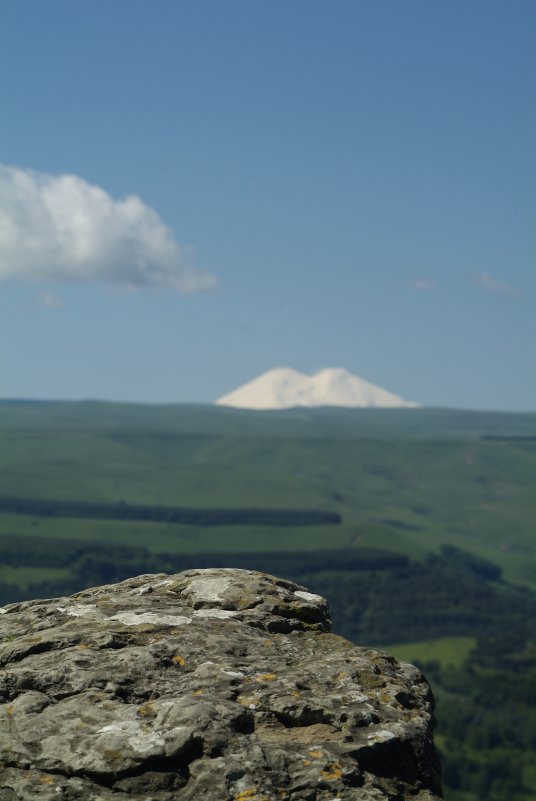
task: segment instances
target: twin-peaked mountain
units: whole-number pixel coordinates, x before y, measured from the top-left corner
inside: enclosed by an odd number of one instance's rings
[[[341,368],[322,370],[311,376],[306,375],[290,368],[277,368],[267,372],[218,399],[215,404],[248,409],[283,409],[297,407],[333,406],[362,408],[366,407],[387,408],[415,407],[419,405],[406,400],[371,383]]]

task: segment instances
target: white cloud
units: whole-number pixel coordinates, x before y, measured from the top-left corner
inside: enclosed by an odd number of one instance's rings
[[[215,285],[214,277],[193,268],[187,251],[179,246],[170,228],[164,224],[156,212],[134,194],[116,201],[102,188],[92,185],[75,175],[50,175],[0,165],[0,280],[72,282],[99,281],[131,288],[156,287],[170,287],[182,293],[190,293],[210,289]]]
[[[60,308],[64,305],[62,299],[55,294],[49,291],[41,291],[38,296],[39,303],[44,307],[49,309]]]
[[[473,276],[473,283],[480,288],[489,293],[508,297],[519,300],[523,297],[522,292],[509,284],[496,279],[488,273],[482,272],[484,273],[478,273]]]
[[[411,285],[413,289],[420,291],[429,291],[434,289],[435,285],[432,281],[425,279],[414,279]]]

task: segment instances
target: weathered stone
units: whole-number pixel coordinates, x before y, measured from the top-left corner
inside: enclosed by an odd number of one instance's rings
[[[327,602],[293,583],[248,570],[191,570],[174,576],[148,574],[117,584],[87,590],[72,597],[14,604],[0,610],[0,801],[118,801],[129,798],[146,801],[401,801],[434,801],[441,793],[431,735],[433,698],[420,671],[384,653],[358,647],[331,633]]]

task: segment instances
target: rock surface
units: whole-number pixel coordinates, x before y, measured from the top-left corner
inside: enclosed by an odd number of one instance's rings
[[[355,646],[330,632],[329,612],[325,600],[290,582],[251,570],[191,570],[177,575],[147,575],[81,592],[72,597],[14,604],[0,609],[0,801],[119,801],[132,798],[149,801],[434,801],[441,793],[431,736],[433,699],[421,672],[384,653]]]

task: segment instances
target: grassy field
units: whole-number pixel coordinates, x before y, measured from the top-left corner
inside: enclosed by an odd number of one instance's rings
[[[437,660],[442,668],[457,667],[463,664],[476,645],[476,639],[472,637],[462,637],[446,637],[412,643],[392,644],[385,646],[385,650],[392,654],[402,661],[413,663],[418,662],[423,663]]]
[[[509,579],[536,585],[536,416],[432,410],[293,410],[285,412],[258,413],[203,406],[150,407],[99,403],[8,403],[0,403],[0,495],[89,501],[138,503],[163,506],[302,508],[334,510],[342,515],[344,525],[293,530],[252,527],[242,530],[202,529],[138,522],[30,519],[0,514],[0,533],[91,539],[144,545],[154,551],[261,550],[295,550],[327,547],[370,546],[399,551],[413,558],[449,542],[500,564]]]
[[[32,585],[47,581],[51,581],[65,579],[69,578],[71,572],[66,568],[43,567],[29,566],[17,567],[7,566],[0,566],[0,582],[16,584],[25,590]]]
[[[536,413],[483,412],[446,409],[349,409],[328,407],[307,409],[303,408],[278,411],[252,411],[197,404],[165,405],[147,405],[93,401],[76,402],[0,400],[0,429],[13,430],[138,430],[156,432],[221,435],[297,437],[354,438],[378,438],[389,439],[402,436],[406,438],[466,438],[477,439],[482,436],[536,436]]]
[[[95,520],[66,518],[62,519],[35,518],[19,515],[0,515],[0,536],[37,536],[100,543],[144,547],[152,553],[260,552],[275,551],[305,551],[326,548],[328,541],[331,548],[348,547],[354,535],[354,529],[349,525],[293,527],[251,526],[219,526],[206,528],[138,521]],[[387,538],[386,544],[391,543],[391,538]]]

